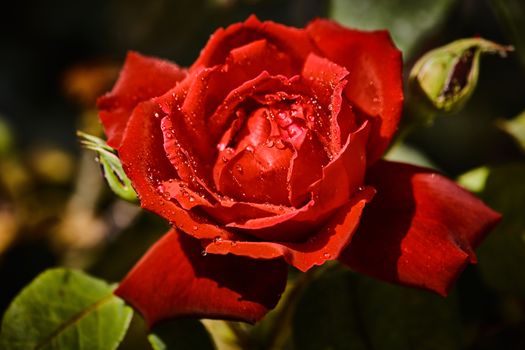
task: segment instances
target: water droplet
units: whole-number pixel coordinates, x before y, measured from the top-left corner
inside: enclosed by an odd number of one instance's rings
[[[196,199],[192,196],[189,196],[189,200],[190,202],[194,202],[195,200]]]
[[[269,140],[266,142],[266,146],[269,148],[272,148],[274,146],[274,142],[273,140]]]
[[[230,244],[232,246],[236,246],[237,244],[237,242],[235,241],[231,241]]]
[[[202,252],[201,250],[201,255],[204,256],[208,255],[207,254],[207,253],[204,249]]]
[[[224,163],[228,162],[228,160],[225,156],[221,156],[223,157],[221,158]]]
[[[324,253],[323,256],[325,259],[329,259],[331,256],[331,254],[329,253]]]
[[[254,150],[255,149],[251,146],[247,146],[246,149],[246,151],[252,153]]]
[[[196,225],[195,225],[191,228],[195,231],[197,231],[199,227]]]
[[[241,174],[243,174],[244,171],[241,165],[239,164],[238,163],[235,167],[237,171]]]
[[[218,236],[214,238],[214,242],[217,246],[218,245],[222,244],[222,237]]]
[[[359,186],[358,189],[358,191],[362,191],[366,188],[363,186]]]
[[[294,124],[293,124],[288,127],[287,131],[290,138],[294,138],[296,136],[301,134],[302,132],[302,128]]]

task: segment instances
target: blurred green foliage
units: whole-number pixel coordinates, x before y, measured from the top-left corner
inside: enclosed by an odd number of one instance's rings
[[[439,30],[456,1],[452,0],[355,0],[351,1],[343,0],[332,0],[329,15],[336,20],[343,24],[357,28],[371,30],[388,29],[395,43],[403,52],[405,58],[413,56],[414,52],[424,39],[428,38],[430,34],[435,33]]]
[[[461,324],[455,296],[451,296],[445,299],[429,293],[382,283],[363,276],[358,276],[346,270],[338,270],[324,275],[312,283],[309,289],[302,295],[294,320],[294,343],[297,349],[401,349],[463,349],[463,344]]]

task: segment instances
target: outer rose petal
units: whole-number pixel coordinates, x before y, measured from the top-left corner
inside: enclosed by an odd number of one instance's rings
[[[227,240],[215,240],[206,246],[206,252],[214,254],[232,254],[249,257],[256,259],[273,259],[283,257],[287,263],[304,272],[308,270],[315,265],[321,265],[326,261],[336,259],[350,241],[358,225],[364,207],[372,198],[375,192],[373,188],[368,187],[355,194],[353,198],[334,213],[328,222],[321,228],[317,234],[310,239],[301,243],[279,242],[239,242]]]
[[[97,105],[100,110],[100,116],[108,139],[107,143],[112,147],[119,148],[126,125],[133,110],[137,104],[148,99],[162,95],[180,81],[186,77],[186,70],[179,68],[176,64],[166,61],[151,57],[146,57],[134,52],[129,52],[119,77],[112,91],[101,97],[97,100]]]
[[[427,169],[399,163],[381,161],[368,170],[367,183],[377,188],[377,195],[365,211],[359,228],[347,250],[341,255],[340,260],[356,270],[387,281],[428,289],[443,295],[447,294],[452,284],[469,261],[475,262],[474,248],[479,244],[487,233],[500,220],[500,215],[486,206],[478,199],[448,179]]]
[[[199,241],[173,229],[172,229],[149,250],[122,282],[115,293],[130,303],[141,312],[150,327],[160,320],[171,318],[187,316],[238,320],[253,323],[260,319],[277,304],[286,284],[287,267],[281,260],[261,261],[235,256],[203,256]]]
[[[334,22],[319,19],[310,23],[306,29],[315,44],[326,58],[346,68],[349,72],[348,83],[345,89],[346,96],[351,103],[364,113],[372,122],[373,128],[369,142],[367,156],[369,164],[379,159],[386,149],[397,129],[401,113],[403,100],[402,77],[402,63],[401,52],[395,48],[387,31],[366,32],[345,28]]]
[[[215,32],[201,52],[195,63],[191,66],[190,71],[193,71],[202,67],[209,67],[223,63],[231,50],[257,40],[265,39],[282,51],[288,54],[293,59],[301,61],[311,52],[315,52],[315,48],[311,43],[310,39],[304,30],[287,26],[270,21],[260,22],[253,14],[245,22],[233,24],[225,29],[220,29]]]
[[[161,120],[154,115],[164,113],[154,100],[140,103],[135,109],[128,123],[119,152],[119,156],[126,172],[139,196],[142,207],[154,212],[187,231],[194,232],[201,238],[208,238],[221,237],[225,238],[232,237],[231,233],[217,226],[198,215],[185,210],[159,192],[159,186],[170,179],[177,178],[175,171],[165,154],[163,147],[163,139],[160,124]]]

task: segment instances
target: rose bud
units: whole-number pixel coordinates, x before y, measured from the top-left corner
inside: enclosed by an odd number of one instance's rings
[[[458,40],[428,52],[417,61],[410,72],[409,81],[409,88],[415,103],[416,112],[431,122],[436,112],[453,112],[460,109],[472,94],[477,84],[479,72],[480,59],[481,53],[496,53],[506,57],[507,52],[512,49],[481,38],[471,38]]]
[[[288,264],[302,271],[335,259],[355,270],[386,281],[427,289],[445,295],[466,264],[476,261],[474,250],[501,216],[447,178],[428,169],[380,160],[398,128],[403,102],[401,54],[386,31],[367,32],[345,28],[329,20],[315,20],[302,30],[271,22],[262,22],[253,17],[215,32],[193,65],[186,70],[167,61],[130,52],[114,89],[97,101],[110,146],[117,150],[124,169],[140,199],[141,206],[167,219],[174,227],[152,247],[122,282],[115,292],[141,312],[150,325],[167,318],[188,316],[229,319],[256,322],[277,304],[286,283]]]

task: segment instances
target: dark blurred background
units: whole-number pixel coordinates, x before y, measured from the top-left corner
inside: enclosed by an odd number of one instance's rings
[[[165,224],[151,215],[142,213],[134,206],[115,199],[104,186],[93,154],[80,149],[74,132],[78,129],[101,135],[94,104],[96,97],[110,89],[128,50],[169,59],[183,66],[190,65],[215,29],[243,20],[253,13],[263,20],[273,20],[289,25],[301,27],[316,17],[330,17],[346,25],[366,29],[390,29],[395,41],[403,51],[406,74],[415,60],[428,50],[460,38],[478,36],[516,48],[506,59],[496,56],[483,56],[478,88],[466,108],[456,115],[438,118],[434,125],[417,130],[407,138],[405,151],[395,155],[409,161],[431,164],[453,177],[483,165],[498,167],[506,164],[523,162],[523,154],[512,139],[496,126],[495,120],[513,118],[525,109],[525,12],[522,0],[428,0],[424,1],[378,0],[182,0],[178,1],[158,0],[145,1],[133,0],[51,0],[47,1],[16,1],[2,4],[0,17],[0,315],[23,286],[48,266],[64,265],[85,269],[98,276],[117,282],[143,252],[165,230]],[[510,303],[516,302],[510,322],[499,307],[507,302],[508,291],[500,291],[484,279],[477,268],[472,268],[459,280],[460,295],[467,295],[462,316],[468,330],[465,342],[472,348],[492,348],[505,338],[509,347],[525,345],[523,306],[520,292],[513,295]],[[516,264],[515,269],[525,268]]]

